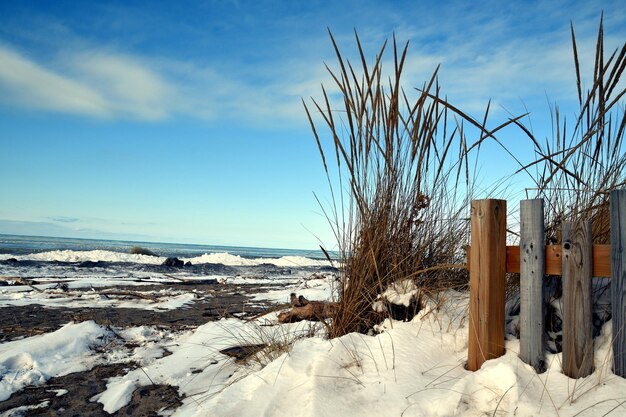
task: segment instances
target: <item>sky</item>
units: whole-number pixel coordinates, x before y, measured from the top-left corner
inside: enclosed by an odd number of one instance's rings
[[[321,85],[333,88],[324,63],[332,67],[336,60],[328,34],[329,28],[347,57],[355,57],[354,29],[359,34],[368,58],[373,58],[384,41],[393,37],[410,45],[404,81],[409,88],[420,86],[440,63],[440,82],[447,99],[478,117],[491,99],[493,124],[528,111],[537,136],[549,136],[548,102],[558,102],[565,111],[573,108],[576,97],[569,27],[573,21],[582,59],[590,63],[600,15],[603,10],[607,50],[626,40],[626,11],[619,1],[474,2],[408,1],[180,1],[176,2],[0,1],[0,233],[247,246],[311,249],[321,244],[332,249],[334,238],[315,196],[325,204],[329,195],[321,161],[301,100],[321,97]],[[518,133],[503,133],[514,152],[527,153],[527,143],[516,142]],[[489,175],[515,165],[511,160],[482,168]]]

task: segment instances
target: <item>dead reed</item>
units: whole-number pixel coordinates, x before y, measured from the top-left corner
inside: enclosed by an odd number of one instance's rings
[[[330,189],[332,201],[329,208],[322,206],[337,239],[341,260],[341,272],[339,290],[339,307],[332,321],[330,336],[335,337],[351,332],[367,332],[380,318],[372,309],[372,304],[390,283],[410,279],[425,291],[464,287],[467,283],[463,246],[467,244],[469,231],[467,213],[474,186],[474,164],[482,141],[513,120],[489,132],[486,128],[488,106],[482,123],[474,120],[441,98],[436,69],[422,88],[408,94],[402,87],[402,75],[407,53],[408,43],[400,50],[394,37],[392,46],[392,70],[387,74],[382,67],[386,56],[386,42],[375,57],[373,64],[369,64],[357,34],[356,39],[360,63],[356,66],[343,57],[331,33],[331,39],[337,56],[338,70],[327,69],[340,93],[340,101],[334,104],[332,95],[323,88],[323,99],[304,104],[323,162]],[[478,139],[469,144],[466,138],[466,124],[474,131]]]
[[[546,200],[546,238],[549,243],[559,242],[562,221],[580,218],[592,220],[594,243],[607,243],[609,238],[609,191],[626,185],[626,157],[623,144],[626,120],[622,99],[626,93],[620,78],[626,68],[626,44],[621,45],[605,60],[603,24],[600,19],[591,87],[584,91],[573,25],[571,31],[579,109],[574,118],[563,117],[557,105],[550,108],[553,128],[548,140],[539,140],[523,121],[523,116],[512,118],[492,129],[487,129],[488,105],[483,120],[476,120],[441,97],[436,70],[422,88],[408,94],[401,85],[408,44],[400,49],[393,37],[391,71],[385,72],[386,42],[369,64],[357,34],[358,65],[343,57],[334,38],[330,35],[337,56],[338,69],[327,68],[339,93],[339,101],[322,87],[323,99],[304,104],[323,162],[332,200],[328,207],[322,206],[337,239],[341,260],[339,306],[330,331],[331,338],[355,331],[366,332],[379,318],[372,310],[371,305],[390,283],[411,279],[425,291],[464,287],[468,283],[463,264],[463,246],[467,244],[469,232],[467,208],[476,188],[476,168],[481,144],[507,125],[514,124],[530,139],[536,156],[532,162],[521,166],[518,172],[526,172],[535,184],[535,196]],[[470,143],[467,139],[469,130],[474,140]]]
[[[533,143],[536,159],[519,169],[529,174],[535,185],[534,191],[535,197],[543,197],[546,203],[546,242],[557,243],[561,241],[560,231],[562,222],[577,219],[592,220],[593,242],[600,244],[609,243],[609,191],[623,187],[626,183],[626,155],[624,147],[624,136],[626,125],[626,111],[622,99],[626,93],[621,77],[626,67],[626,42],[618,47],[605,60],[603,23],[601,17],[596,44],[594,68],[590,88],[583,89],[585,81],[582,77],[576,38],[572,24],[571,33],[579,108],[574,117],[568,118],[561,113],[557,105],[551,106],[552,133],[542,142],[531,130],[520,121],[515,122]]]

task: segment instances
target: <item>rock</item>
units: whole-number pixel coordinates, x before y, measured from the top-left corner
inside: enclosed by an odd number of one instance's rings
[[[16,265],[20,262],[15,258],[9,258],[2,262],[3,264],[10,265]]]
[[[138,246],[134,246],[130,249],[129,253],[132,254],[138,254],[157,257],[160,256],[153,252],[148,249]]]
[[[183,265],[187,267],[193,266],[191,262],[189,261],[188,261]]]
[[[91,268],[100,267],[104,267],[108,264],[104,261],[82,261],[84,262],[80,262],[77,266],[81,268]]]
[[[180,267],[184,266],[184,262],[181,260],[175,257],[168,257],[163,263],[162,265],[164,266],[173,267]]]

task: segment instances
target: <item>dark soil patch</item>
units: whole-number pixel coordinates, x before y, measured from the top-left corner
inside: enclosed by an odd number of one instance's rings
[[[255,302],[255,307],[248,304],[249,294],[267,291],[267,286],[218,284],[210,285],[175,285],[149,287],[125,286],[116,286],[115,290],[134,291],[167,288],[189,291],[195,290],[200,295],[208,295],[206,299],[198,300],[183,308],[165,311],[125,308],[52,308],[34,304],[26,306],[10,306],[0,307],[0,343],[23,337],[28,337],[55,330],[71,321],[79,322],[93,320],[98,324],[119,327],[129,327],[146,325],[177,329],[198,326],[217,319],[230,316],[249,317],[258,314],[270,306]],[[245,315],[243,313],[245,303]]]

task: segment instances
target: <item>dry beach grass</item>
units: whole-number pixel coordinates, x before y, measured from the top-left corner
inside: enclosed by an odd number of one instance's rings
[[[621,77],[626,65],[626,45],[622,45],[605,59],[602,18],[598,32],[591,88],[584,90],[573,26],[571,33],[580,112],[572,120],[562,116],[557,105],[549,108],[553,124],[552,139],[540,140],[544,133],[535,133],[525,124],[527,115],[514,116],[495,127],[488,127],[489,103],[481,121],[477,120],[442,97],[436,70],[421,88],[409,92],[403,88],[402,79],[408,44],[400,49],[394,37],[391,46],[391,70],[387,70],[388,58],[387,44],[383,45],[370,65],[357,35],[358,64],[354,64],[343,56],[334,38],[330,35],[337,57],[337,69],[328,68],[338,95],[322,88],[322,99],[303,103],[322,158],[332,200],[327,204],[320,202],[336,238],[340,254],[341,274],[338,291],[339,307],[332,320],[331,338],[352,332],[366,332],[381,318],[372,311],[371,305],[390,283],[406,280],[414,281],[423,291],[437,292],[443,289],[464,288],[467,284],[463,250],[469,238],[468,207],[479,185],[484,196],[484,185],[476,183],[480,149],[485,141],[496,141],[520,167],[516,174],[529,176],[535,187],[526,191],[546,200],[546,241],[559,242],[562,221],[580,217],[593,221],[594,243],[607,243],[609,238],[608,195],[611,190],[623,187],[626,181],[626,159],[623,142],[626,119],[622,99],[625,93]],[[497,139],[496,135],[504,128],[517,129],[534,149],[535,158],[529,163],[522,162]],[[511,276],[508,294],[516,294],[516,278]],[[496,184],[488,197],[499,197]]]

